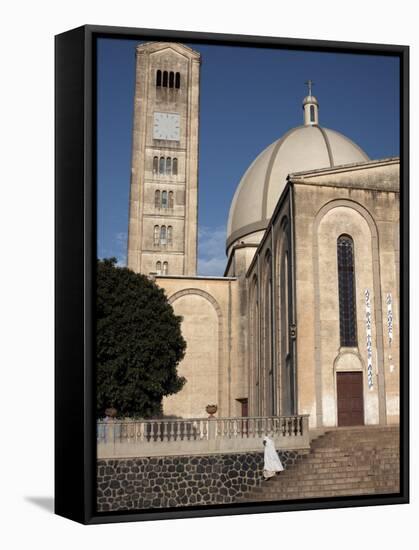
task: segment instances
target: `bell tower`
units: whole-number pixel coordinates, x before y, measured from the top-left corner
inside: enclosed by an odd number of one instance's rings
[[[129,218],[128,237],[128,267],[136,272],[145,274],[156,273],[160,275],[195,275],[197,259],[197,210],[198,174],[199,88],[200,54],[185,46],[177,43],[154,42],[138,45],[136,51],[136,70]]]

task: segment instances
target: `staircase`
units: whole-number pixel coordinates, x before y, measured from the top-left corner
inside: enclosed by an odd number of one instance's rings
[[[260,486],[253,489],[243,497],[242,502],[300,499],[328,497],[395,493],[399,493],[399,427],[392,426],[338,428],[328,431],[312,441],[310,453],[304,455],[292,466],[266,481],[262,481]]]

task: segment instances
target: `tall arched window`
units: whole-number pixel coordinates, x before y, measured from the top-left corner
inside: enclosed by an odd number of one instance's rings
[[[160,244],[162,245],[166,245],[167,243],[167,233],[166,226],[162,225],[160,231]]]
[[[172,169],[172,173],[173,175],[177,175],[178,173],[178,162],[177,158],[173,158]]]
[[[159,87],[161,86],[162,82],[162,74],[161,70],[157,70],[156,77],[156,86]]]
[[[154,245],[157,246],[159,245],[160,235],[160,229],[158,225],[155,225],[154,228]]]
[[[166,160],[166,174],[170,176],[172,168],[171,157],[167,157]]]
[[[175,86],[178,90],[180,87],[180,73],[178,72],[176,72],[176,75]]]
[[[160,157],[159,166],[159,172],[160,174],[164,174],[165,170],[165,159],[164,157]]]
[[[270,252],[267,252],[265,259],[264,301],[263,322],[264,345],[264,373],[265,403],[264,407],[266,415],[270,416],[275,414],[273,374],[274,355],[273,350],[273,313],[272,290],[272,257]]]
[[[163,87],[167,87],[168,83],[168,73],[169,72],[165,71],[163,73]]]
[[[166,261],[167,262],[163,262],[163,270],[162,274],[164,275],[168,275],[168,262]]]
[[[167,192],[168,191],[162,191],[161,196],[161,206],[162,208],[166,208],[168,207]]]
[[[259,315],[258,292],[258,284],[256,275],[255,275],[252,282],[250,304],[250,309],[249,313],[250,317],[250,325],[251,335],[250,339],[251,351],[251,358],[250,387],[252,388],[252,392],[249,396],[251,399],[251,414],[256,417],[260,414],[260,373],[259,350]]]
[[[311,122],[315,122],[315,110],[314,105],[310,105],[310,120]]]
[[[169,87],[172,88],[174,87],[174,72],[172,71],[170,71],[169,76]]]
[[[156,190],[155,193],[155,208],[160,208],[160,190]]]
[[[340,342],[341,346],[353,347],[357,345],[356,312],[355,276],[354,269],[354,247],[352,238],[347,235],[341,235],[337,241],[338,282],[339,294],[339,309],[340,331]]]
[[[173,191],[170,191],[168,197],[168,205],[169,209],[173,209],[174,207],[174,195]]]
[[[153,158],[153,172],[155,175],[158,171],[158,158],[159,157],[155,156]]]
[[[156,273],[159,275],[161,275],[161,263],[162,262],[158,261],[156,263]]]
[[[168,226],[167,229],[167,244],[170,245],[172,244],[173,236],[173,230],[172,226]]]

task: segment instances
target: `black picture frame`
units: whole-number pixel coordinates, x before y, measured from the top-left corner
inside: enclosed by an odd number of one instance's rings
[[[409,47],[405,46],[251,36],[86,25],[58,35],[55,39],[56,162],[55,173],[55,280],[56,290],[55,313],[56,324],[55,335],[55,513],[84,524],[89,524],[226,515],[409,503],[409,210]],[[96,168],[95,164],[96,138],[95,98],[96,94],[96,40],[103,37],[128,38],[151,41],[164,40],[221,45],[263,47],[313,51],[374,54],[398,56],[400,60],[401,166],[401,223],[400,270],[401,290],[400,333],[401,337],[400,408],[400,494],[381,496],[346,497],[295,501],[190,507],[168,509],[97,513],[95,509],[96,457],[94,357],[94,288],[96,253]]]

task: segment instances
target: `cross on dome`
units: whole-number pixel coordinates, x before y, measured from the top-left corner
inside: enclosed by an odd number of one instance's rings
[[[310,78],[309,80],[304,83],[308,86],[308,95],[311,96],[312,94],[312,87],[314,84],[314,80],[313,82]]]

